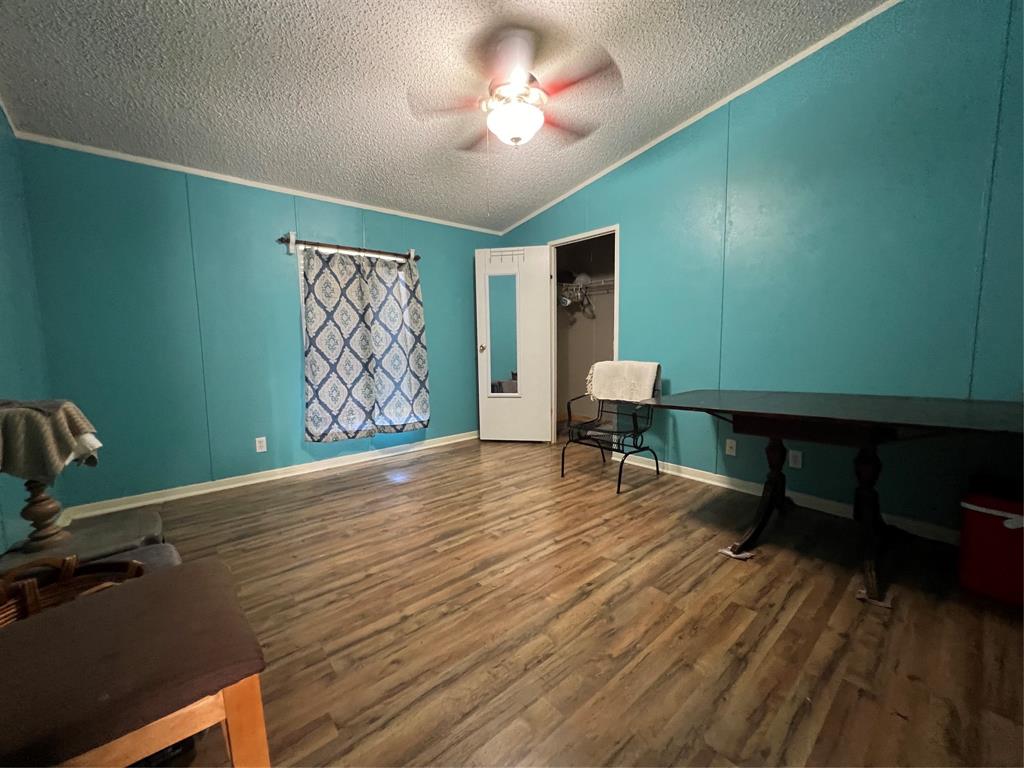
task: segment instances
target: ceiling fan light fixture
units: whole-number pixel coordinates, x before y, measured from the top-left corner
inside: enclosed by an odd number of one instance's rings
[[[503,143],[513,146],[519,146],[528,142],[532,139],[544,124],[544,112],[537,106],[525,101],[513,100],[496,105],[487,115],[487,128]]]
[[[513,69],[508,78],[501,82],[492,81],[489,98],[481,100],[481,107],[487,115],[487,128],[503,143],[513,146],[519,146],[530,141],[544,124],[543,108],[547,101],[547,95],[532,74],[517,66]]]

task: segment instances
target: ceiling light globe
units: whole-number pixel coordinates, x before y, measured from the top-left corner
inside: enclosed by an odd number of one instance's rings
[[[499,140],[508,145],[517,146],[524,144],[531,140],[544,124],[544,113],[538,106],[521,101],[513,101],[496,106],[487,116],[487,127]]]

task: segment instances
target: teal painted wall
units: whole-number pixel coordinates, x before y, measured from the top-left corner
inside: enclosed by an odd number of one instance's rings
[[[1021,287],[1024,282],[1024,236],[1022,232],[1022,208],[1024,133],[1021,122],[1024,62],[1022,52],[1022,7],[1019,1],[1014,4],[1009,34],[989,212],[983,276],[971,395],[985,399],[1007,399],[1019,397],[1022,390],[1022,352],[1024,348],[1024,310],[1021,299]]]
[[[46,367],[36,280],[32,267],[32,249],[21,165],[15,138],[4,114],[0,110],[0,399],[40,399],[48,396]],[[25,494],[22,483],[15,478],[0,473],[0,550],[21,538],[29,528],[19,515]]]
[[[662,362],[667,392],[708,387],[843,391],[991,398],[1020,397],[1022,331],[1021,0],[979,1],[907,0],[530,220],[503,238],[15,140],[5,124],[0,131],[0,313],[0,341],[20,351],[0,362],[0,395],[69,397],[95,421],[105,445],[99,469],[70,468],[57,486],[63,502],[75,504],[245,473],[474,429],[477,415],[472,252],[481,246],[534,244],[616,223],[620,225],[620,356]],[[297,264],[273,239],[290,228],[309,238],[420,253],[431,365],[432,422],[428,431],[325,445],[301,442],[302,386]],[[882,487],[889,511],[951,524],[954,501],[971,467],[997,462],[983,443],[958,438],[887,447]],[[727,434],[706,416],[662,414],[656,428],[656,443],[669,461],[751,480],[764,474],[760,442],[741,438],[739,456],[726,458],[720,450]],[[843,500],[849,499],[849,451],[805,445],[805,469],[789,472],[791,488]],[[8,492],[0,485],[0,519],[10,520]],[[269,452],[256,455],[252,440],[267,435]],[[34,253],[36,293],[28,252]]]
[[[210,479],[199,330],[185,177],[178,173],[35,144],[21,143],[37,276],[40,287],[51,387],[55,396],[75,401],[96,427],[103,445],[98,468],[69,467],[54,486],[64,505],[120,496]]]
[[[64,504],[78,504],[285,466],[360,451],[473,430],[477,423],[473,273],[473,249],[497,243],[497,237],[27,142],[20,142],[38,279],[47,289],[41,299],[54,395],[75,400],[96,425],[104,446],[97,469],[70,468],[56,484]],[[429,350],[432,420],[428,430],[320,445],[302,442],[302,358],[297,260],[274,240],[293,228],[306,238],[391,250],[419,250]],[[253,439],[266,435],[269,451],[257,455]]]
[[[708,387],[956,397],[1021,398],[1021,112],[1019,0],[1008,36],[1008,1],[906,0],[526,222],[504,237],[505,246],[531,245],[617,223],[620,227],[620,358],[660,360],[669,392]],[[885,447],[882,489],[889,512],[955,525],[955,502],[971,470],[986,465],[1014,466],[1015,446],[993,452],[977,441],[948,439]],[[760,480],[765,472],[762,441],[741,438],[737,458],[723,456],[725,433],[707,416],[659,414],[656,439],[667,460],[744,479]],[[848,502],[852,483],[849,451],[794,444],[805,452],[803,470],[788,472],[791,488]]]

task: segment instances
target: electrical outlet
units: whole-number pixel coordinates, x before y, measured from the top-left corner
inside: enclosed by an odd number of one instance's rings
[[[802,469],[802,451],[796,450],[788,450],[788,463],[790,468],[797,469]]]
[[[260,436],[255,439],[255,445],[257,453],[262,453],[267,451],[267,440],[265,436]]]
[[[735,439],[725,439],[725,452],[727,456],[736,456],[737,445]]]

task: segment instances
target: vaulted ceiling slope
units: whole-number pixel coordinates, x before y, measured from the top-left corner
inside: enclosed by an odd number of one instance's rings
[[[687,119],[876,7],[881,0],[536,0],[496,3],[479,0],[152,0],[142,3],[119,0],[4,0],[0,5],[0,94],[20,135],[33,134],[270,184],[493,230],[503,230]],[[593,81],[566,92],[556,108],[558,117],[599,128],[585,139],[569,144],[557,131],[543,131],[527,146],[512,149],[492,139],[481,153],[455,149],[480,130],[485,116],[473,112],[421,121],[410,107],[410,94],[420,103],[445,105],[458,95],[484,96],[487,83],[466,57],[478,32],[503,20],[530,22],[555,41],[534,73],[542,80],[573,65],[587,49],[603,45],[621,69],[622,88],[611,92]]]

